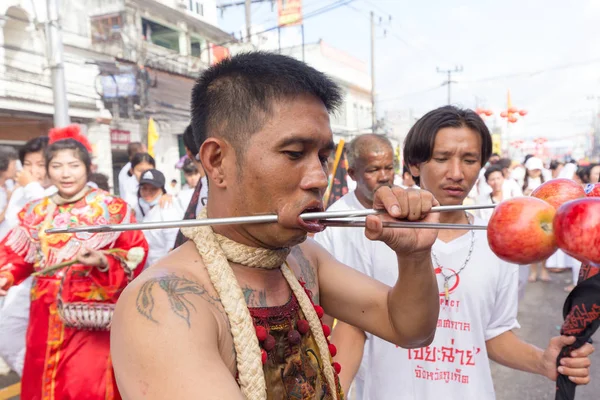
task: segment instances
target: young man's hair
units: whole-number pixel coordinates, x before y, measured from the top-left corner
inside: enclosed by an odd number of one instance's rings
[[[357,161],[363,156],[365,152],[378,150],[382,147],[385,147],[393,153],[393,146],[390,140],[384,136],[376,134],[364,134],[358,136],[351,141],[350,142],[347,147],[347,154],[348,166],[351,168],[356,168]]]
[[[499,172],[503,177],[502,167],[499,165],[495,165],[491,166],[485,170],[484,175],[485,181],[487,182],[489,178],[494,172]]]
[[[402,176],[407,173],[411,175],[412,177],[412,174],[409,167],[405,164],[403,166],[402,172]]]
[[[140,142],[130,142],[127,147],[127,151],[129,159],[130,161],[135,155],[135,154],[143,152],[144,148],[144,145]]]
[[[274,101],[293,99],[297,96],[307,94],[320,99],[329,112],[335,111],[342,101],[341,91],[337,84],[321,72],[294,58],[274,53],[256,51],[238,54],[207,69],[199,78],[192,91],[191,111],[192,117],[192,128],[196,143],[201,143],[203,134],[207,137],[222,137],[233,145],[239,157],[243,158],[243,150],[250,135],[260,130],[271,115]]]
[[[12,146],[0,145],[0,172],[4,172],[8,170],[10,162],[18,159],[18,154],[16,150]]]
[[[26,154],[29,154],[41,152],[45,155],[45,151],[48,146],[49,139],[48,136],[41,136],[29,140],[25,144],[19,151],[19,159],[23,165]]]
[[[492,140],[490,132],[482,118],[476,113],[469,109],[461,109],[455,106],[447,105],[436,109],[429,112],[419,119],[409,131],[405,139],[403,153],[405,163],[409,166],[417,165],[431,160],[432,155],[437,134],[442,128],[468,128],[476,132],[481,137],[481,166],[484,166],[488,161],[492,153]],[[420,178],[415,176],[415,182],[419,184]]]

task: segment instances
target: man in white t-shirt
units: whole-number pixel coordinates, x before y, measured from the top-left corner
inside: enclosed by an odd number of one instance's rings
[[[119,195],[122,199],[133,198],[137,198],[138,181],[131,171],[131,161],[136,154],[148,152],[146,146],[140,142],[132,142],[128,144],[128,149],[127,149],[129,161],[121,170],[118,175],[119,191]]]
[[[594,348],[588,344],[578,350],[557,371],[556,358],[563,345],[574,343],[574,338],[554,337],[546,350],[541,350],[519,339],[512,330],[519,327],[517,320],[517,306],[518,270],[516,266],[503,264],[490,250],[485,232],[471,231],[441,230],[432,250],[432,257],[440,292],[440,311],[435,339],[427,348],[403,349],[341,322],[337,324],[331,339],[337,347],[337,359],[343,367],[340,378],[343,388],[347,389],[362,357],[362,363],[355,382],[357,399],[495,399],[488,358],[512,368],[539,374],[555,380],[559,372],[573,377],[574,383],[585,384],[589,382],[589,356]],[[415,124],[405,140],[404,158],[422,188],[431,191],[441,205],[460,205],[477,181],[480,169],[491,153],[491,137],[485,124],[476,113],[447,106],[428,113]],[[347,228],[338,228],[340,246],[333,255],[345,254],[347,264],[386,284],[398,278],[398,272],[386,267],[396,257],[379,242],[371,242],[358,232]],[[440,215],[440,223],[481,224],[485,222],[463,212],[447,212]]]

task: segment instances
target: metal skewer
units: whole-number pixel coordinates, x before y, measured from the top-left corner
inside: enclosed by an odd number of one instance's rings
[[[459,224],[434,223],[416,222],[401,222],[383,221],[383,227],[392,228],[410,228],[433,229],[467,230],[487,230],[487,226],[483,225]],[[346,219],[335,219],[333,220],[323,220],[320,222],[329,227],[365,227],[366,220]]]
[[[54,228],[46,230],[46,234],[71,233],[79,233],[84,232],[93,233],[141,230],[163,229],[202,226],[230,225],[249,224],[272,223],[278,222],[278,215],[257,215],[253,216],[218,218],[214,218],[198,220],[185,220],[111,225],[82,226],[76,227]],[[304,220],[327,220],[335,218],[350,218],[363,217],[385,213],[385,210],[365,209],[367,210],[352,210],[332,211],[305,213],[299,216]],[[494,208],[495,204],[489,205],[471,205],[449,206],[439,206],[431,208],[431,212],[443,212],[482,209]],[[403,222],[417,229],[416,223],[410,222]],[[447,227],[453,224],[441,224]],[[465,228],[453,228],[456,229],[467,229]],[[472,228],[472,225],[466,225]]]

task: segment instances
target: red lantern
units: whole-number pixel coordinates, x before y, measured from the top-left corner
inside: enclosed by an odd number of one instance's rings
[[[515,123],[519,120],[516,117],[512,116],[508,118],[508,121],[511,123]]]
[[[480,115],[485,111],[483,110],[482,109],[478,107],[479,108],[476,108],[475,112]]]
[[[490,116],[494,114],[493,113],[492,110],[485,110],[485,114],[486,116]]]
[[[500,115],[502,118],[506,118],[508,117],[508,113],[506,111],[502,111],[500,114]]]
[[[527,115],[527,111],[525,110],[520,110],[519,113],[522,117],[523,116]]]
[[[519,111],[517,107],[511,107],[508,109],[509,113],[517,113]]]

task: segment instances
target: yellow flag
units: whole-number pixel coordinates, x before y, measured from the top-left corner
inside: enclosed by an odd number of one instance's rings
[[[148,122],[148,153],[153,157],[155,157],[155,146],[159,138],[159,135],[155,121],[151,118],[150,118]]]

